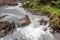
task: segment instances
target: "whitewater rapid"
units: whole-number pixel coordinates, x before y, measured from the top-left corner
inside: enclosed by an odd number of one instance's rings
[[[0,13],[1,14],[0,17],[1,15],[10,15],[6,17],[4,19],[9,21],[14,21],[20,19],[24,17],[24,15],[28,15],[31,21],[31,23],[28,26],[22,27],[19,28],[17,27],[16,30],[13,32],[13,34],[8,34],[7,36],[0,39],[0,40],[15,40],[17,38],[18,40],[53,40],[53,35],[50,33],[49,27],[46,27],[47,28],[47,31],[44,31],[44,29],[43,28],[45,28],[45,26],[42,25],[40,25],[38,21],[42,18],[44,18],[45,20],[49,20],[49,18],[47,16],[37,16],[37,15],[33,15],[31,13],[24,10],[24,8],[21,7],[18,7],[22,5],[20,4],[18,6],[7,6],[7,7],[2,7],[2,8],[0,8],[0,9],[3,9],[1,10],[2,12]],[[47,26],[50,24],[48,23]],[[2,13],[2,14],[1,13]]]

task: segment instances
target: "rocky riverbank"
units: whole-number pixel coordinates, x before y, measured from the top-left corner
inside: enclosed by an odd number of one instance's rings
[[[7,5],[19,5],[17,3],[21,1],[19,0],[0,0],[0,6]]]

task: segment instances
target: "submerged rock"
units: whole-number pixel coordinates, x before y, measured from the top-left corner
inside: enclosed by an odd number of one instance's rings
[[[30,20],[26,14],[25,17],[19,20],[15,21],[16,25],[17,23],[19,28],[20,27],[26,26],[30,24]]]
[[[0,22],[0,37],[4,37],[5,36],[11,31],[12,33],[13,29],[14,31],[15,25],[14,23],[11,23],[7,21],[3,22]]]

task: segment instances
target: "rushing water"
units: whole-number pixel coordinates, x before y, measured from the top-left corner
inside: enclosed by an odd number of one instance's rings
[[[24,17],[24,15],[28,15],[31,21],[30,25],[29,25],[25,27],[20,28],[16,28],[16,31],[13,32],[13,34],[9,34],[5,37],[0,39],[1,40],[15,40],[16,37],[18,40],[53,40],[53,35],[49,32],[49,28],[47,27],[49,24],[49,23],[45,26],[39,25],[39,22],[38,21],[42,18],[46,19],[44,20],[49,20],[49,18],[45,16],[41,16],[33,15],[29,12],[25,11],[24,8],[20,7],[19,8],[20,3],[18,6],[6,6],[0,7],[0,16],[3,15],[10,15],[4,18],[4,20],[6,20],[11,21],[20,19]],[[43,31],[45,30],[42,28],[47,28],[47,31]]]

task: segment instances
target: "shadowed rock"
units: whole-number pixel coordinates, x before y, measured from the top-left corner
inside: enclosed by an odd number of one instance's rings
[[[0,37],[4,37],[5,36],[11,31],[12,33],[13,29],[14,31],[15,25],[14,23],[11,23],[7,21],[3,22],[0,22]]]

